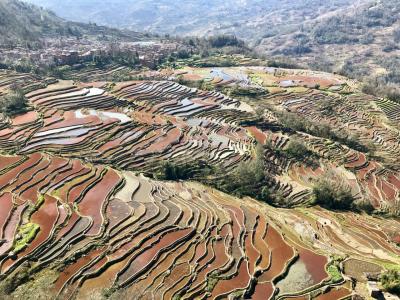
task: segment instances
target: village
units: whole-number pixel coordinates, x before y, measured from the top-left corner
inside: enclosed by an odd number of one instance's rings
[[[178,42],[169,40],[150,40],[128,42],[128,41],[121,42],[107,41],[92,39],[62,38],[50,38],[43,41],[43,46],[38,49],[32,49],[28,45],[24,46],[6,47],[0,47],[0,66],[6,67],[12,65],[16,65],[27,62],[43,67],[67,65],[75,65],[93,61],[99,57],[113,57],[119,53],[124,53],[132,57],[136,63],[149,68],[154,68],[160,60],[163,60],[173,53],[177,53],[181,51],[193,51],[190,46],[183,45]]]

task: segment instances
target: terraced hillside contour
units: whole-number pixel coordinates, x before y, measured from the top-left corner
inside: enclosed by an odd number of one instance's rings
[[[207,297],[218,299],[231,295],[247,295],[255,299],[264,299],[278,292],[274,284],[291,263],[302,256],[303,249],[286,241],[278,231],[270,224],[267,216],[258,212],[257,205],[249,205],[215,191],[190,183],[161,183],[127,172],[120,172],[109,168],[84,164],[77,160],[68,160],[41,154],[26,156],[2,156],[0,181],[2,194],[1,232],[0,263],[1,276],[5,282],[29,263],[33,278],[40,277],[41,269],[50,268],[60,273],[55,278],[51,291],[63,299],[74,297],[84,299],[94,292],[116,288],[125,288],[129,291],[140,292],[140,298],[171,299],[178,296],[189,299]],[[324,281],[329,284],[329,276],[324,272],[327,259],[307,250],[307,254],[316,258],[320,265],[306,265],[315,284]]]
[[[280,218],[278,214],[287,214],[287,211],[274,210],[251,200],[243,201],[194,183],[157,182],[129,172],[123,172],[101,166],[85,164],[78,160],[64,159],[41,154],[26,156],[2,156],[0,181],[2,208],[0,219],[2,243],[0,247],[0,272],[3,284],[15,280],[14,276],[27,267],[32,280],[38,280],[49,269],[54,271],[51,292],[63,299],[85,299],[93,293],[111,293],[117,289],[124,289],[129,293],[135,293],[138,299],[173,299],[179,297],[186,299],[201,298],[221,299],[231,295],[263,299],[274,297],[286,299],[284,295],[305,294],[330,285],[334,286],[341,282],[334,283],[325,270],[329,258],[305,248],[306,235],[318,236],[307,230],[320,230],[321,239],[315,240],[315,248],[326,251],[323,245],[335,243],[333,251],[338,252],[340,245],[345,253],[355,255],[366,255],[373,259],[396,263],[400,250],[389,243],[385,235],[399,230],[400,223],[383,221],[366,229],[356,215],[348,221],[361,224],[357,229],[370,238],[370,245],[351,234],[340,244],[336,224],[326,225],[333,217],[326,211],[314,211],[318,218],[315,224],[309,223],[311,218],[293,212],[293,216]],[[287,273],[291,276],[308,278],[296,290],[286,288],[281,276]],[[299,221],[308,233],[293,238],[284,228]],[[345,284],[337,290],[320,290],[345,296],[351,292]],[[306,268],[299,274],[290,267],[300,265]],[[292,220],[283,226],[282,220]],[[369,248],[375,249],[370,257]]]
[[[32,90],[24,89],[32,109],[27,113],[11,119],[2,118],[0,136],[0,204],[0,292],[16,299],[32,299],[41,291],[52,298],[75,299],[124,297],[133,295],[138,299],[224,299],[229,298],[262,299],[342,299],[352,294],[350,281],[342,276],[340,261],[344,260],[346,276],[363,272],[352,268],[352,260],[362,259],[379,268],[392,268],[400,264],[400,250],[397,244],[400,222],[396,219],[385,219],[352,213],[330,212],[320,208],[299,208],[290,210],[271,207],[249,198],[239,199],[194,182],[164,182],[146,178],[141,172],[150,173],[166,160],[178,165],[202,160],[213,166],[221,166],[228,174],[235,171],[239,163],[253,160],[256,143],[270,143],[264,150],[265,171],[271,179],[270,184],[294,204],[306,203],[316,178],[328,173],[347,180],[356,196],[369,198],[369,193],[377,189],[375,205],[378,209],[398,200],[399,178],[395,170],[377,169],[378,163],[359,151],[300,132],[290,132],[280,124],[275,112],[265,107],[263,112],[264,126],[260,126],[255,108],[274,101],[277,108],[308,101],[305,108],[311,108],[304,115],[319,118],[316,103],[338,94],[343,106],[364,103],[348,93],[353,88],[335,79],[323,80],[303,75],[301,84],[287,74],[277,77],[268,68],[245,69],[234,69],[234,76],[227,77],[233,71],[206,72],[211,84],[257,85],[270,90],[262,102],[250,105],[215,91],[204,91],[168,81],[135,81],[116,84],[101,82],[78,84],[68,81],[48,81]],[[298,160],[280,157],[277,150],[284,151],[295,136],[305,142],[309,148],[322,153],[316,168],[307,167]],[[22,88],[43,80],[25,75],[14,76],[24,78],[20,83]],[[350,112],[355,128],[363,132],[361,117],[357,112]],[[349,161],[340,161],[340,153],[347,153]],[[340,127],[341,119],[332,117],[330,121]],[[268,79],[275,82],[274,88],[265,86]],[[391,149],[383,147],[379,150],[387,156]],[[378,117],[371,127],[381,126]],[[8,83],[8,74],[4,74],[0,79]],[[3,94],[9,91],[8,85],[4,84]],[[303,87],[305,79],[311,87]]]
[[[0,143],[4,150],[26,155],[40,151],[68,158],[82,158],[87,162],[112,166],[124,170],[139,171],[152,174],[167,160],[177,165],[196,164],[200,161],[228,172],[234,171],[240,162],[252,160],[256,144],[270,143],[270,148],[264,148],[264,166],[270,188],[285,197],[288,206],[302,205],[310,201],[312,188],[321,177],[329,177],[344,183],[358,201],[370,202],[376,210],[396,212],[399,206],[400,177],[398,155],[400,142],[398,128],[379,107],[380,100],[359,93],[352,83],[344,79],[322,73],[309,75],[306,71],[295,71],[256,67],[240,67],[222,70],[208,69],[192,69],[179,71],[179,75],[164,73],[164,76],[206,81],[208,85],[225,89],[237,85],[245,89],[264,89],[268,91],[261,100],[245,103],[215,91],[205,91],[188,87],[169,81],[134,81],[115,84],[100,82],[81,84],[64,81],[27,93],[27,98],[35,110],[3,123],[4,129],[0,131]],[[357,136],[358,142],[375,147],[375,156],[368,155],[339,142],[301,132],[287,131],[276,116],[281,111],[287,111],[316,124],[324,124],[344,136]],[[300,140],[318,159],[312,167],[305,165],[304,161],[280,155],[293,140]],[[259,117],[262,110],[262,122],[250,127]]]

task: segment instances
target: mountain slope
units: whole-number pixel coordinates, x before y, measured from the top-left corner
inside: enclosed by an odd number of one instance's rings
[[[86,35],[100,35],[103,37],[126,38],[136,38],[141,36],[137,33],[118,30],[92,24],[86,24],[67,21],[59,17],[52,12],[24,2],[16,0],[0,0],[0,44],[17,44],[29,42],[35,42],[44,37],[74,36],[79,37]]]
[[[264,53],[271,55],[281,55],[293,57],[300,63],[326,70],[341,72],[354,77],[361,77],[372,74],[379,75],[390,72],[390,65],[396,64],[396,59],[400,54],[398,44],[400,40],[400,8],[397,1],[388,0],[380,1],[365,1],[356,4],[352,7],[339,10],[333,14],[319,18],[311,22],[305,23],[294,31],[284,34],[267,36],[258,42],[257,48]]]
[[[162,33],[185,35],[199,35],[234,34],[245,40],[261,53],[269,56],[289,58],[301,66],[331,72],[339,72],[348,76],[364,80],[371,75],[369,82],[373,83],[372,93],[389,96],[393,89],[397,89],[400,82],[399,67],[400,49],[398,45],[400,40],[400,7],[397,0],[334,0],[330,1],[312,0],[277,1],[273,0],[262,1],[256,0],[238,0],[226,2],[221,0],[211,1],[207,0],[197,1],[145,0],[131,1],[113,0],[105,2],[97,0],[66,1],[54,0],[27,0],[29,1],[53,9],[62,16],[72,20],[89,21],[126,28]]]
[[[22,2],[6,0],[2,0],[0,3],[0,30],[1,38],[7,40],[15,39],[22,40],[33,40],[44,34],[53,33],[59,31],[62,27],[61,23],[62,19],[51,13],[42,9],[39,9],[31,5]]]
[[[76,1],[70,0],[63,1],[57,0],[30,0],[28,1],[51,9],[63,17],[77,21],[92,21],[100,24],[151,31],[161,33],[180,34],[237,33],[239,37],[254,40],[263,36],[266,30],[273,25],[274,30],[278,28],[284,29],[333,10],[350,5],[353,1],[346,0],[333,0],[328,2],[320,0],[303,0],[285,1],[269,0],[265,1],[253,0],[236,0],[227,2],[222,0],[211,1],[207,0],[195,1],[196,0],[182,1],[160,0],[162,1],[146,0],[131,1],[113,0],[109,1],[87,0]],[[315,7],[320,7],[316,11]]]

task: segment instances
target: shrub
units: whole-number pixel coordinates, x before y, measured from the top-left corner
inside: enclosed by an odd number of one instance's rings
[[[258,198],[260,198],[262,186],[264,182],[265,178],[264,168],[263,153],[263,149],[261,145],[259,145],[256,150],[256,158],[248,162],[241,162],[235,171],[229,179],[225,181],[224,185],[227,190],[231,192],[240,197],[247,196]],[[267,190],[264,191],[264,196],[267,196]]]
[[[337,265],[333,264],[332,264],[328,266],[327,271],[331,278],[331,279],[334,283],[336,282],[340,282],[342,280],[342,276],[340,271]]]
[[[364,201],[360,201],[356,203],[355,204],[355,208],[360,211],[363,211],[369,214],[373,213],[375,209],[371,203],[367,200],[362,200]]]
[[[305,144],[301,141],[297,139],[291,139],[285,151],[289,158],[294,158],[300,160],[302,160],[310,157],[312,154],[307,148]]]
[[[176,164],[171,162],[167,162],[163,163],[156,174],[152,174],[158,179],[165,180],[184,180],[191,179],[195,177],[205,177],[209,175],[209,174],[213,172],[213,168],[204,161],[200,160],[201,161],[187,163],[183,164]]]
[[[384,289],[389,292],[398,295],[400,295],[400,272],[395,270],[389,270],[381,276],[381,282]]]
[[[40,229],[39,225],[33,223],[29,223],[24,225],[23,225],[19,228],[18,235],[19,239],[16,239],[14,246],[14,250],[13,248],[14,253],[18,253],[25,249],[30,242],[34,240]]]
[[[218,36],[213,36],[207,39],[212,48],[220,48],[228,46],[243,46],[244,44],[244,42],[238,39],[236,36],[232,35],[216,35]]]

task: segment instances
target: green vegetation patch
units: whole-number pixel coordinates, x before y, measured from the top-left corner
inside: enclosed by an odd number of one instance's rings
[[[333,282],[340,282],[342,280],[342,276],[340,271],[338,267],[338,266],[335,265],[333,264],[328,266],[327,271],[331,278]]]
[[[332,282],[335,283],[342,281],[343,279],[340,268],[340,264],[344,259],[343,257],[339,256],[332,256],[330,261],[326,269],[326,270],[330,277]]]
[[[207,278],[207,284],[206,291],[211,293],[217,284],[219,280],[219,279],[216,274],[217,273],[211,273]]]
[[[14,252],[17,253],[21,252],[24,249],[29,245],[29,243],[33,241],[37,235],[40,230],[40,229],[39,225],[32,223],[28,223],[19,227],[19,229],[15,240],[14,247]]]
[[[37,200],[36,205],[35,203],[35,208],[38,209],[44,204],[45,200],[45,199],[44,195],[40,195]]]

